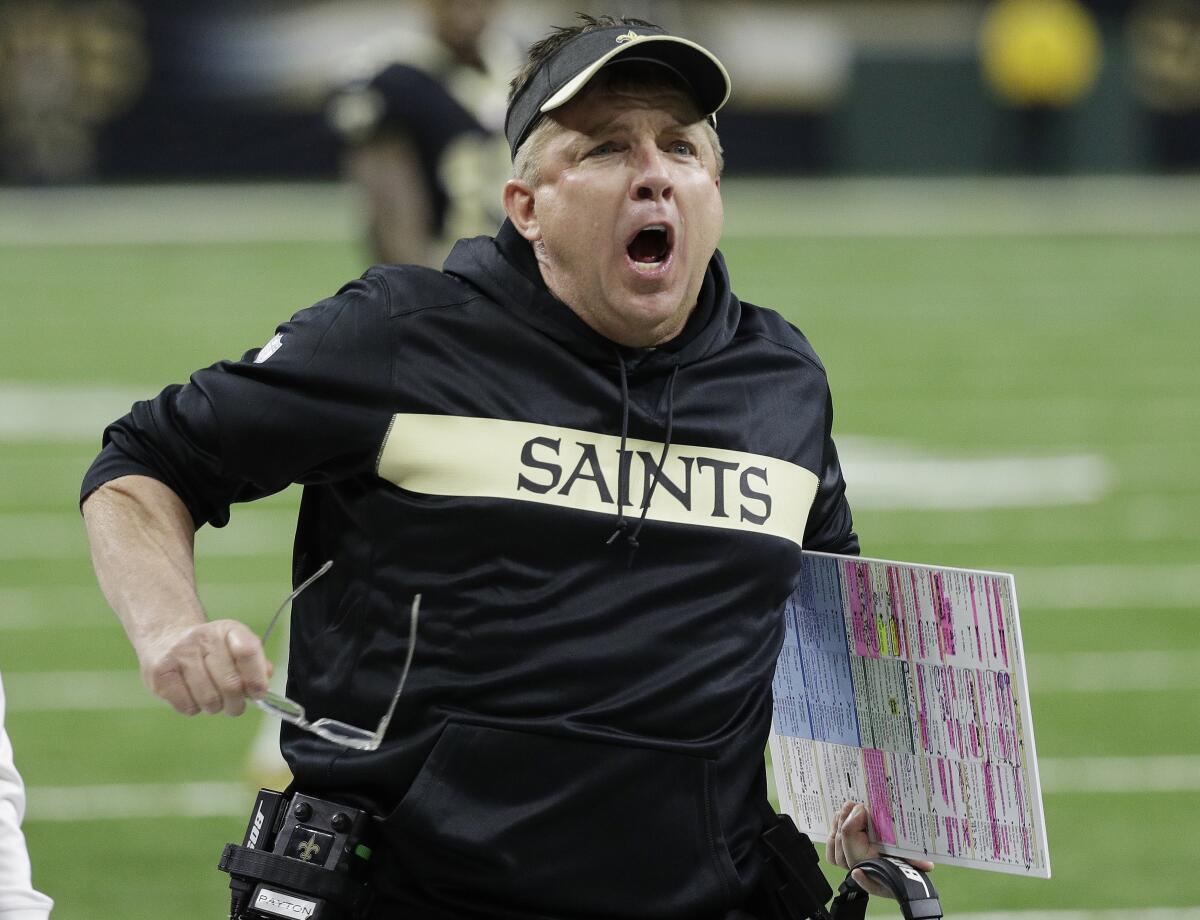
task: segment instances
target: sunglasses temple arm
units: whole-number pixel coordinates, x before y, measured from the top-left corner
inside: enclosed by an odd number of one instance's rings
[[[333,564],[333,560],[328,560],[312,575],[291,592],[283,601],[272,617],[262,637],[262,644],[265,648],[270,635],[280,616],[301,592],[329,570]]]
[[[414,657],[421,595],[416,594],[413,601],[410,614],[410,626],[408,648],[400,679],[390,704],[376,731],[376,736],[380,741],[384,737],[402,692]]]

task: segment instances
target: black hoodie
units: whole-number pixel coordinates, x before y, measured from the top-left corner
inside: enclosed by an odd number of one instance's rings
[[[600,336],[546,290],[527,244],[506,224],[496,237],[460,241],[440,272],[412,267],[379,267],[281,326],[268,346],[196,373],[110,426],[82,494],[119,475],[137,472],[164,481],[182,497],[198,524],[225,524],[231,504],[304,483],[292,572],[297,584],[329,558],[335,565],[295,602],[287,693],[310,713],[373,728],[390,700],[406,650],[409,602],[422,593],[422,617],[412,672],[384,744],[375,752],[354,752],[285,725],[282,744],[300,790],[368,805],[386,817],[385,841],[374,860],[379,888],[414,917],[705,918],[741,905],[757,879],[756,841],[769,815],[763,767],[773,669],[782,638],[781,606],[798,578],[800,549],[857,552],[831,432],[830,398],[824,370],[803,336],[773,312],[737,301],[719,252],[710,262],[697,307],[680,336],[657,349],[625,349]]]

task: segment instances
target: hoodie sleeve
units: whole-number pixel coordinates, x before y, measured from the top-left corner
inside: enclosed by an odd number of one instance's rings
[[[846,486],[832,434],[833,409],[831,396],[827,389],[823,451],[818,489],[812,504],[806,526],[803,545],[805,549],[847,555],[858,555],[860,551],[858,537],[854,531],[851,510],[845,494]]]
[[[271,495],[292,483],[311,484],[334,481],[371,470],[391,416],[386,407],[391,378],[387,296],[382,284],[369,274],[278,327],[275,335],[264,347],[247,352],[240,361],[224,361],[195,373],[187,384],[169,386],[153,399],[135,404],[130,413],[105,429],[102,450],[85,476],[80,501],[109,480],[131,473],[159,479],[181,497],[196,523],[221,526],[228,522],[230,504]]]

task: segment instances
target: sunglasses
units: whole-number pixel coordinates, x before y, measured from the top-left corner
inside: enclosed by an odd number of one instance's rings
[[[303,706],[283,695],[269,691],[262,697],[252,701],[263,711],[324,739],[355,750],[372,751],[379,749],[405,684],[414,655],[421,597],[419,594],[414,596],[411,606],[408,648],[399,681],[386,711],[373,732],[336,719],[322,718],[310,722]],[[285,598],[271,619],[262,637],[264,647],[279,617],[303,591],[332,567],[333,561],[329,560]]]

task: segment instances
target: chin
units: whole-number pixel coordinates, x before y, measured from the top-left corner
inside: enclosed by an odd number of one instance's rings
[[[677,295],[642,297],[635,298],[619,312],[627,327],[632,329],[643,330],[647,341],[637,343],[642,346],[657,344],[674,336],[681,330],[690,312],[691,306],[684,307],[681,303],[681,298]]]

